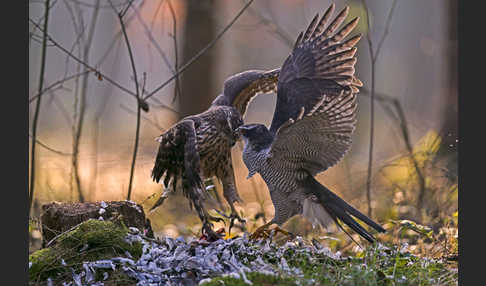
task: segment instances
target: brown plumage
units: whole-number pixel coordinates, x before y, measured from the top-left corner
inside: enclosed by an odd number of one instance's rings
[[[353,90],[362,83],[354,77],[355,50],[354,45],[359,41],[360,35],[341,41],[356,27],[357,19],[353,20],[335,33],[348,13],[348,7],[344,10],[325,28],[327,21],[334,8],[333,4],[320,20],[316,17],[305,33],[300,34],[292,51],[282,68],[267,71],[250,70],[232,76],[224,82],[222,94],[215,98],[210,107],[202,113],[184,118],[171,127],[157,139],[160,143],[151,177],[157,182],[163,179],[166,190],[152,208],[159,207],[170,193],[180,188],[197,212],[203,224],[203,231],[212,238],[219,237],[211,228],[210,220],[214,219],[208,214],[203,205],[205,194],[202,178],[218,177],[223,186],[223,194],[231,209],[233,218],[238,217],[233,204],[240,199],[235,186],[235,180],[230,151],[239,136],[236,129],[244,123],[242,119],[250,101],[259,93],[275,92],[279,82],[279,93],[290,91],[297,92],[299,96],[289,96],[291,102],[282,103],[277,98],[277,107],[280,111],[274,118],[275,126],[279,126],[290,117],[295,118],[300,110],[295,110],[294,106],[312,107],[322,98],[312,93],[308,93],[309,86],[304,82],[295,79],[315,80],[313,88],[326,88],[329,95],[337,95],[343,85]],[[306,48],[311,42],[316,48]]]
[[[222,94],[218,96],[207,110],[199,114],[186,117],[175,124],[156,139],[160,143],[152,173],[153,180],[159,183],[162,177],[166,190],[150,210],[152,210],[160,206],[171,192],[180,189],[190,202],[190,206],[194,208],[203,223],[203,232],[214,240],[219,236],[211,228],[210,220],[216,219],[208,214],[203,204],[206,194],[202,178],[210,178],[214,176],[219,179],[223,187],[223,194],[231,209],[233,218],[237,218],[243,221],[237,214],[234,207],[234,202],[241,200],[236,189],[234,173],[231,158],[231,150],[238,138],[238,133],[234,131],[243,124],[242,116],[245,112],[249,101],[258,93],[275,91],[278,74],[278,70],[268,71],[249,70],[235,75],[225,81]]]

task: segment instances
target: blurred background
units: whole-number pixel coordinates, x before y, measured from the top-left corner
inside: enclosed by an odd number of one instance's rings
[[[107,201],[127,199],[137,126],[136,84],[128,50],[118,16],[121,11],[136,70],[139,88],[146,95],[160,86],[219,35],[249,1],[199,0],[148,0],[142,1],[50,0],[47,30],[51,40],[47,42],[43,73],[42,39],[45,15],[45,1],[31,0],[29,6],[29,156],[33,141],[33,128],[36,121],[34,194],[30,214],[32,227],[31,248],[39,237],[34,224],[39,218],[42,204],[53,201]],[[346,22],[357,16],[362,18],[354,33],[364,33],[358,47],[357,77],[365,84],[360,94],[358,124],[351,150],[339,164],[318,176],[318,180],[356,207],[392,231],[381,236],[383,240],[395,241],[406,237],[417,251],[428,247],[429,236],[414,236],[413,231],[398,234],[399,226],[408,220],[430,228],[437,239],[457,237],[457,144],[457,1],[336,0],[336,13],[348,5],[351,11]],[[332,2],[316,0],[260,0],[252,3],[223,36],[182,74],[148,99],[149,111],[141,113],[140,131],[130,199],[144,207],[156,235],[185,236],[197,235],[201,224],[182,194],[175,194],[154,212],[148,212],[162,191],[162,186],[152,181],[150,176],[158,146],[154,139],[182,117],[204,111],[221,91],[224,80],[229,76],[248,69],[271,69],[280,67],[288,55],[299,32],[305,29],[316,13],[323,13]],[[236,206],[248,221],[247,228],[251,230],[273,217],[273,207],[266,186],[258,175],[247,181],[247,170],[241,159],[241,145],[237,144],[232,152],[238,190],[245,203]],[[330,233],[314,228],[304,219],[296,217],[284,225],[290,230],[317,239],[337,249],[353,248],[342,232]],[[249,106],[244,122],[270,124],[276,100],[275,94],[258,96]],[[373,152],[369,189],[367,184],[370,146],[371,90],[375,91]],[[217,191],[221,194],[220,184],[214,181]]]

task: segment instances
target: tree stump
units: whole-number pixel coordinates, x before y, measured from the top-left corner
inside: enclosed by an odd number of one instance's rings
[[[80,223],[89,219],[100,219],[107,220],[120,219],[128,227],[134,227],[138,229],[147,236],[153,238],[153,232],[151,227],[150,220],[146,218],[143,208],[139,205],[131,201],[114,201],[110,202],[98,202],[76,203],[62,203],[54,202],[43,205],[41,217],[42,233],[43,247],[56,236],[72,228]]]

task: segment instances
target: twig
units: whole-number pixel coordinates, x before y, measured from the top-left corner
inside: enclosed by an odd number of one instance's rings
[[[175,61],[174,66],[175,72],[177,75],[178,71],[178,55],[177,34],[177,23],[174,9],[173,8],[170,0],[168,2],[168,6],[172,16],[173,22],[173,30],[172,35],[174,42],[174,51]],[[174,96],[172,100],[172,103],[174,103],[177,97],[177,95],[181,96],[180,82],[178,76],[176,76],[175,83]]]
[[[77,4],[78,3],[73,3],[78,13],[77,14],[81,23],[78,24],[76,20],[76,15],[71,6],[68,2],[68,0],[64,0],[65,6],[71,18],[72,23],[76,38],[70,50],[72,54],[77,46],[78,59],[82,57],[82,49],[80,48],[81,42],[83,38],[85,26],[82,22],[82,17],[81,10]],[[73,101],[73,111],[71,123],[72,136],[73,148],[73,155],[74,153],[74,144],[77,131],[77,127],[76,124],[78,116],[79,96],[79,88],[80,90],[79,78],[75,78],[74,82]],[[69,187],[70,201],[73,201],[74,185],[75,181],[75,157],[76,156],[72,155],[69,173],[70,180]],[[69,66],[69,55],[66,55],[65,64],[65,75],[67,74]],[[76,72],[80,73],[82,65],[78,62],[76,66]]]
[[[94,116],[93,123],[93,137],[92,135],[93,143],[92,173],[89,191],[90,195],[96,193],[98,177],[98,140],[100,136],[100,120],[106,107],[109,100],[113,94],[113,90],[111,87],[109,91],[102,98],[102,100],[97,109]],[[112,66],[112,72],[118,69],[120,62],[121,61],[117,60],[120,50],[121,46],[121,42],[118,42],[118,47],[117,45],[114,58],[115,60]]]
[[[141,118],[146,121],[150,124],[155,127],[159,130],[166,130],[162,126],[150,119],[142,115]],[[137,112],[132,110],[126,106],[122,104],[120,104],[120,108],[124,110],[128,113],[136,116],[137,114]]]
[[[110,44],[106,50],[97,62],[96,65],[96,66],[100,66],[108,57],[112,50],[114,45],[118,42],[122,35],[122,33],[121,28],[114,36]],[[124,21],[126,29],[128,26],[134,18],[136,16],[133,14],[132,14]],[[143,5],[146,2],[142,0],[141,5],[136,9],[140,9]]]
[[[153,97],[150,99],[156,103],[157,104],[153,104],[152,102],[151,106],[155,108],[166,109],[170,111],[179,115],[180,115],[180,111],[179,111],[168,105],[164,103],[163,103],[155,97]]]
[[[160,90],[176,78],[198,59],[208,50],[216,44],[216,43],[224,34],[236,21],[251,4],[255,0],[250,0],[240,11],[226,27],[204,48],[200,51],[184,65],[179,69],[177,73],[172,76],[158,87],[156,88],[146,96],[142,99],[146,100],[151,97]]]
[[[149,39],[153,44],[153,45],[157,51],[160,55],[166,65],[172,73],[176,72],[171,65],[167,56],[155,39],[152,34],[151,31],[144,21],[140,15],[139,11],[137,11],[134,7],[134,13],[137,18],[137,19],[144,29],[145,33]]]
[[[64,156],[68,156],[72,155],[71,153],[67,153],[65,152],[59,151],[41,142],[40,140],[36,139],[35,138],[35,143],[38,144],[48,150],[54,153]],[[29,137],[32,138],[33,138],[33,135],[29,134]]]
[[[271,35],[275,34],[279,37],[276,37],[288,46],[292,47],[294,43],[294,40],[289,36],[287,32],[282,29],[279,25],[276,25],[274,19],[269,19],[265,17],[258,11],[257,10],[250,7],[247,11],[259,18],[262,24],[266,26],[274,33],[270,33]]]
[[[140,131],[140,127],[141,105],[139,93],[138,79],[134,60],[130,44],[123,21],[124,13],[118,13],[119,20],[128,51],[134,78],[137,102],[137,112],[136,129],[134,149],[133,154],[130,172],[129,184],[128,189],[127,200],[130,200],[131,196],[133,180],[135,166],[136,158],[138,147]],[[109,2],[115,12],[116,12],[116,8],[114,7],[112,2],[109,0]],[[129,2],[127,8],[123,11],[127,11],[128,7],[133,3]]]
[[[86,97],[87,91],[88,77],[86,74],[82,79],[80,94],[79,117],[76,126],[76,131],[74,136],[73,149],[73,158],[74,178],[76,183],[78,194],[78,198],[80,202],[84,202],[85,200],[81,186],[81,183],[79,173],[79,151],[80,141],[84,125],[84,119],[86,111]],[[88,62],[89,54],[99,12],[99,8],[100,0],[96,0],[96,6],[93,12],[89,29],[86,42],[84,46],[83,55],[83,62]]]
[[[374,139],[374,110],[375,88],[375,66],[378,55],[385,38],[387,36],[392,15],[394,8],[396,4],[396,0],[393,1],[392,6],[388,15],[386,24],[387,26],[383,35],[379,42],[378,49],[374,53],[370,33],[370,20],[368,7],[366,3],[366,0],[362,0],[363,5],[366,13],[367,22],[367,26],[368,30],[366,34],[368,45],[371,63],[371,91],[370,114],[370,135],[369,154],[367,175],[366,188],[366,195],[368,207],[368,215],[370,218],[372,214],[371,201],[371,180],[372,170]]]
[[[417,175],[417,179],[419,186],[419,194],[417,204],[417,208],[420,210],[422,206],[426,188],[425,181],[425,177],[421,169],[413,151],[413,147],[411,143],[410,138],[407,121],[403,109],[399,100],[388,95],[375,93],[375,99],[381,102],[387,102],[393,106],[396,112],[397,120],[399,124],[405,146],[407,150],[409,158],[411,160]],[[362,89],[359,95],[369,95],[372,93],[366,89]]]
[[[66,121],[68,126],[72,126],[72,123],[68,113],[63,104],[59,100],[55,95],[53,101],[55,105],[59,110]],[[54,94],[54,91],[52,90],[51,89],[50,93]]]
[[[74,3],[78,4],[78,5],[90,8],[95,8],[96,6],[96,5],[89,3],[84,2],[79,0],[69,0],[72,1]],[[128,0],[125,2],[119,3],[114,5],[112,5],[116,7],[120,6],[120,7],[125,5],[127,3],[132,1],[133,0]],[[103,8],[104,9],[113,7],[110,5],[99,5],[99,8]]]
[[[135,97],[136,97],[136,93],[124,87],[109,77],[98,69],[90,65],[89,63],[85,62],[74,55],[69,51],[63,47],[58,43],[53,38],[48,35],[47,36],[48,40],[55,46],[59,49],[77,62],[84,66],[88,69],[95,72],[96,74],[100,76],[119,89]],[[29,22],[38,27],[38,29],[44,32],[42,28],[35,23],[31,18],[29,18]]]
[[[85,70],[85,71],[78,73],[76,73],[63,79],[57,81],[53,83],[47,87],[43,89],[40,93],[38,93],[30,98],[29,100],[29,104],[31,103],[42,94],[43,94],[48,91],[55,87],[55,86],[63,84],[65,82],[70,80],[84,75],[90,72],[89,70]]]
[[[36,143],[37,127],[40,108],[41,100],[41,95],[40,95],[36,104],[36,106],[33,120],[32,133],[33,143],[31,147],[31,170],[30,183],[29,206],[29,215],[31,210],[35,187],[34,189],[35,175],[35,157]],[[43,89],[44,77],[46,57],[47,33],[49,13],[49,4],[50,0],[46,0],[45,5],[45,13],[43,39],[41,55],[41,64],[40,69],[39,82],[38,93],[40,94]]]

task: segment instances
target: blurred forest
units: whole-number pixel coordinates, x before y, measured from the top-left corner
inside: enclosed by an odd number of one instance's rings
[[[221,91],[224,80],[231,75],[249,69],[272,69],[282,66],[299,32],[305,28],[316,13],[324,13],[331,1],[309,0],[254,1],[246,8],[248,1],[200,0],[55,0],[47,1],[31,0],[29,4],[29,181],[31,250],[40,236],[37,228],[42,204],[52,202],[132,200],[144,206],[156,235],[180,236],[197,235],[201,223],[181,193],[169,197],[163,206],[150,213],[148,211],[162,191],[162,185],[154,183],[150,176],[158,146],[154,139],[182,117],[203,111]],[[458,190],[457,159],[458,132],[457,119],[457,1],[335,0],[337,11],[348,5],[351,9],[347,21],[360,15],[360,24],[353,33],[364,33],[358,47],[357,77],[365,84],[359,95],[358,125],[351,150],[338,165],[319,175],[318,180],[391,231],[378,237],[389,242],[407,238],[411,250],[429,254],[458,248],[449,239],[457,239]],[[272,218],[274,212],[267,187],[258,175],[247,181],[247,170],[241,158],[242,144],[237,144],[232,152],[238,190],[245,203],[236,206],[247,220],[249,231]],[[290,230],[308,237],[314,237],[341,251],[354,247],[342,232],[328,233],[315,229],[304,219],[296,217],[284,225]],[[245,122],[270,124],[276,100],[276,95],[259,95],[249,106]],[[431,240],[446,241],[440,245],[428,244]],[[415,236],[413,228],[427,231]],[[218,193],[222,191],[218,182],[214,182]],[[410,231],[400,232],[407,223]],[[241,10],[241,17],[231,24]]]

